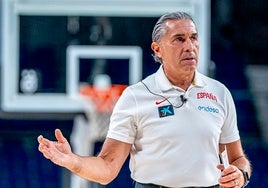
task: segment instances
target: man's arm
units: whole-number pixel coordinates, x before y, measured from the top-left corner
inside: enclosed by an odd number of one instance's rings
[[[219,180],[220,184],[224,187],[230,187],[239,188],[243,186],[245,182],[243,174],[240,169],[242,169],[248,172],[249,176],[251,175],[251,167],[250,163],[245,154],[242,147],[241,142],[240,140],[234,142],[226,144],[219,144],[220,152],[224,151],[225,145],[228,153],[228,157],[230,165],[227,169],[223,169],[223,165],[219,165],[218,168],[222,170],[222,176]]]
[[[89,157],[79,156],[73,153],[72,153],[70,145],[59,129],[55,130],[55,134],[57,141],[51,141],[41,136],[38,137],[39,147],[39,151],[43,153],[46,158],[51,160],[54,163],[68,169],[72,172],[83,178],[103,184],[107,184],[113,180],[118,174],[124,162],[128,156],[130,152],[131,148],[131,144],[129,144],[112,139],[108,138],[104,141],[103,147],[100,153],[97,157]]]

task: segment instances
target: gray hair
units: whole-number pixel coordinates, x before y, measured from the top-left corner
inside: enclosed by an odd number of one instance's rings
[[[152,42],[156,42],[158,43],[160,42],[162,37],[165,33],[166,32],[165,23],[169,20],[179,20],[186,19],[190,20],[195,24],[192,17],[188,14],[184,12],[174,12],[170,13],[167,13],[161,16],[158,20],[154,27],[152,34]],[[155,61],[158,62],[162,63],[162,59],[160,58],[155,54],[151,55],[153,56]]]

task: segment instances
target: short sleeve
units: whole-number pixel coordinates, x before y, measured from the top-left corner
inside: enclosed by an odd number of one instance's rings
[[[112,115],[111,115],[109,128],[107,136],[108,138],[112,138],[120,141],[128,143],[133,144],[135,139],[136,131],[135,115],[137,110],[136,106],[136,101],[134,96],[130,88],[129,87],[124,90],[124,91],[117,102],[114,108]]]
[[[235,105],[232,97],[231,94],[227,88],[225,88],[225,100],[224,104],[225,108],[225,118],[224,123],[222,127],[222,133],[220,139],[220,143],[225,144],[223,143],[228,143],[236,141],[240,139],[239,133],[237,125],[237,117]]]

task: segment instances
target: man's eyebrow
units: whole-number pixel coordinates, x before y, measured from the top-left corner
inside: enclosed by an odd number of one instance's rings
[[[185,34],[176,34],[173,36],[178,37],[185,36]]]
[[[175,34],[174,37],[182,37],[186,35],[187,34]],[[199,33],[195,32],[190,35],[192,36],[198,36],[198,34]]]

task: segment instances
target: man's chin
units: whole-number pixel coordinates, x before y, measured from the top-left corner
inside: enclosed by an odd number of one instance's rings
[[[184,65],[184,70],[189,71],[195,71],[197,67],[197,64],[195,63],[188,63]]]

